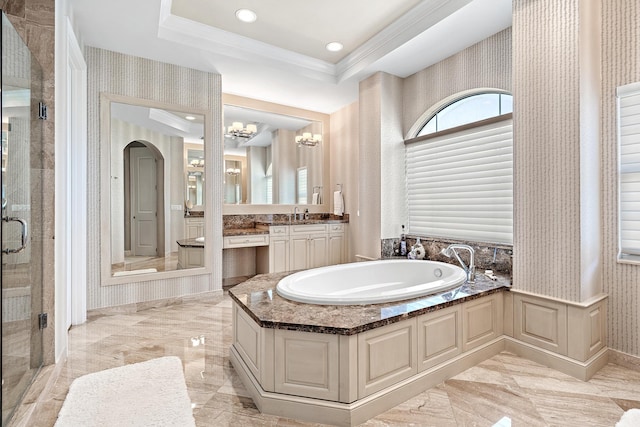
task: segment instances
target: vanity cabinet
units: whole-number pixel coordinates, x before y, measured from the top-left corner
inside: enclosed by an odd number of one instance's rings
[[[185,217],[185,238],[187,239],[200,237],[204,236],[204,217]]]
[[[346,223],[331,224],[307,224],[275,226],[269,226],[269,273],[293,271],[343,263],[347,261],[346,248]]]
[[[271,226],[269,229],[270,244],[269,242],[269,273],[290,271],[289,264],[289,248],[290,244],[289,239],[289,226]]]
[[[299,270],[319,267],[328,265],[328,237],[326,224],[316,224],[312,225],[294,225],[290,226],[290,269],[294,271]]]
[[[346,224],[343,223],[339,224],[329,224],[328,260],[328,264],[331,265],[339,264],[347,262]]]
[[[177,269],[185,269],[203,267],[204,265],[204,249],[201,247],[179,247]]]

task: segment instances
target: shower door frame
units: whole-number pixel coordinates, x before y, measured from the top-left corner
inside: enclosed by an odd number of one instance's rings
[[[0,232],[2,244],[1,260],[2,316],[2,367],[2,425],[8,424],[19,407],[25,394],[43,366],[44,354],[43,330],[47,325],[47,315],[43,313],[44,217],[44,169],[43,121],[46,117],[46,108],[43,103],[43,69],[3,11],[0,27],[2,31],[2,49],[0,82],[2,86],[2,101],[0,105],[2,116],[2,173],[0,179],[2,191],[2,226]]]

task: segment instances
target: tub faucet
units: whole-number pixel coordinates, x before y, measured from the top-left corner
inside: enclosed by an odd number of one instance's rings
[[[475,283],[475,275],[474,254],[474,250],[471,246],[463,244],[452,244],[442,250],[440,254],[450,257],[453,255],[461,265],[467,276],[467,282],[473,284],[471,283]],[[469,253],[469,265],[467,266],[460,257],[456,249],[466,249]]]

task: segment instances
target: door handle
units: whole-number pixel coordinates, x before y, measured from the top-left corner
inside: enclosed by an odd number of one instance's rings
[[[3,217],[2,220],[7,223],[12,222],[19,222],[21,225],[21,246],[17,248],[11,249],[7,248],[2,250],[2,253],[7,254],[22,252],[21,251],[26,248],[27,244],[28,227],[26,220],[20,218],[14,217]]]

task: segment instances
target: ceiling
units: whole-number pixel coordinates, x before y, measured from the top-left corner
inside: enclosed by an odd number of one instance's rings
[[[324,0],[320,2],[309,0],[137,0],[133,2],[128,0],[70,0],[77,36],[82,44],[221,74],[224,92],[326,113],[330,113],[357,100],[359,81],[378,71],[406,77],[502,30],[511,25],[511,0]],[[237,21],[235,11],[241,8],[250,8],[258,14],[256,22],[249,24]],[[324,46],[331,41],[340,41],[346,48],[336,53],[326,51]]]

